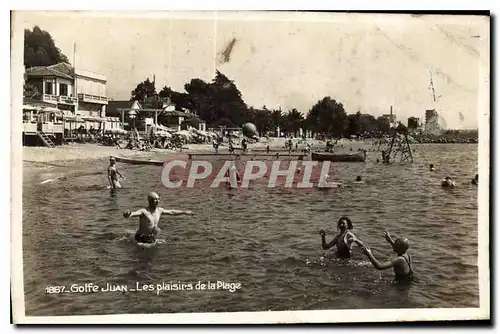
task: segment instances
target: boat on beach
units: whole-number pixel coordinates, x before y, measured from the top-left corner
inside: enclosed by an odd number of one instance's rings
[[[343,154],[326,152],[311,152],[311,160],[316,161],[321,161],[344,162],[364,162],[366,159],[366,151],[359,151],[361,152]]]
[[[141,165],[149,165],[162,166],[166,163],[164,161],[152,160],[144,160],[128,158],[114,156],[110,156],[113,158],[118,162],[130,164]]]

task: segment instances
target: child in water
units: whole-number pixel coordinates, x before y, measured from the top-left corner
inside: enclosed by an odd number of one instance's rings
[[[329,250],[335,246],[337,247],[336,255],[338,258],[349,259],[352,253],[351,247],[354,240],[357,240],[355,236],[348,230],[353,230],[353,225],[349,217],[344,216],[339,219],[337,226],[340,232],[330,243],[326,243],[325,236],[326,234],[324,230],[320,230],[319,234],[320,233],[322,241],[322,246],[323,250]]]
[[[394,241],[387,230],[384,234],[385,239],[390,243],[397,256],[391,260],[383,263],[380,262],[375,258],[370,249],[365,246],[360,240],[353,238],[351,241],[361,246],[364,252],[368,257],[370,261],[377,270],[382,270],[390,268],[394,268],[395,278],[396,281],[411,281],[414,275],[413,268],[413,263],[411,258],[407,251],[409,248],[409,243],[407,238],[398,238]]]

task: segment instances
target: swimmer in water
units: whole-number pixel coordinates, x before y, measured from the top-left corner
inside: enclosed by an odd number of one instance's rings
[[[119,181],[118,176],[120,176],[120,178],[124,179],[123,175],[117,170],[116,165],[116,159],[113,157],[110,158],[110,163],[108,167],[108,180],[110,184],[110,187],[113,189],[121,188],[121,185]]]
[[[429,169],[431,171],[436,171],[436,169],[433,164],[430,164]]]
[[[352,253],[352,243],[357,240],[353,234],[349,230],[353,230],[353,225],[349,217],[344,216],[339,219],[337,226],[340,232],[330,243],[326,243],[325,236],[326,234],[324,230],[320,230],[320,234],[322,241],[322,246],[323,250],[331,250],[335,245],[337,249],[336,256],[339,258],[345,259],[350,257]]]
[[[451,178],[452,177],[446,177],[442,182],[442,187],[447,188],[454,188],[455,186],[455,184]]]
[[[363,183],[361,176],[357,176],[356,179],[356,183]]]
[[[472,179],[471,184],[476,185],[478,185],[478,174],[476,174],[474,179]]]
[[[140,209],[134,212],[128,211],[123,214],[124,218],[135,217],[139,217],[139,227],[135,235],[135,241],[142,243],[154,243],[159,232],[158,224],[161,214],[178,215],[184,214],[193,215],[192,211],[168,210],[158,207],[160,196],[154,192],[148,194],[148,207]]]
[[[409,243],[407,238],[398,238],[394,241],[387,230],[384,234],[385,239],[390,243],[397,256],[391,260],[381,263],[375,258],[370,249],[365,246],[363,242],[355,238],[351,240],[360,246],[361,246],[364,252],[368,257],[370,261],[377,270],[383,270],[393,268],[396,281],[410,281],[414,278],[413,263],[411,258],[407,251],[409,248]]]
[[[226,172],[224,176],[225,177],[230,179],[226,180],[226,186],[231,187],[231,176],[232,175],[234,175],[237,182],[239,184],[241,183],[241,179],[240,175],[235,166],[236,165],[231,165],[231,166]],[[231,173],[231,175],[229,174]]]

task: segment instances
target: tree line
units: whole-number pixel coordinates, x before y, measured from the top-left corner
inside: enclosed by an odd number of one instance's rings
[[[267,108],[265,105],[259,108],[249,106],[243,101],[241,93],[234,82],[218,70],[214,78],[210,83],[197,78],[192,79],[184,85],[184,92],[178,92],[166,86],[157,93],[155,83],[148,79],[138,84],[131,94],[131,100],[137,100],[143,102],[147,99],[153,97],[158,99],[167,97],[180,108],[184,108],[196,112],[200,119],[206,121],[208,127],[239,127],[246,122],[253,122],[260,133],[275,132],[278,126],[282,132],[294,135],[298,134],[299,129],[308,130],[315,134],[323,134],[336,137],[348,137],[352,135],[371,135],[387,133],[390,129],[387,119],[357,112],[353,114],[347,114],[342,103],[329,96],[324,97],[316,103],[305,113],[294,108],[289,110]],[[69,62],[67,58],[56,45],[50,33],[35,26],[33,30],[25,29],[24,52],[24,64],[26,68],[37,66],[48,66],[62,62]],[[30,91],[29,87],[25,86],[25,92]]]
[[[363,114],[359,111],[353,114],[347,114],[342,103],[337,101],[329,96],[324,97],[316,103],[305,114],[294,108],[289,110],[267,108],[265,105],[260,108],[249,106],[243,101],[242,96],[235,83],[220,71],[216,71],[215,78],[210,82],[206,82],[198,78],[194,78],[184,85],[185,92],[178,92],[165,85],[158,93],[154,82],[148,79],[138,84],[135,89],[131,91],[131,101],[136,100],[142,102],[153,99],[169,98],[179,109],[185,108],[194,112],[212,128],[223,127],[238,127],[247,122],[254,123],[261,135],[270,132],[274,133],[279,126],[280,131],[290,135],[298,135],[299,129],[308,130],[315,134],[322,134],[333,137],[368,136],[382,135],[390,131],[390,125],[387,119],[383,117],[375,117],[369,114]]]

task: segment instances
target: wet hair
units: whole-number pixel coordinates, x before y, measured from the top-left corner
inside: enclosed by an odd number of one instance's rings
[[[356,179],[356,181],[361,181],[362,180],[361,176],[357,176]]]
[[[338,228],[339,226],[341,222],[341,221],[345,220],[347,223],[347,229],[353,229],[353,225],[351,220],[350,218],[346,216],[342,216],[338,221],[337,226]]]
[[[431,163],[429,167],[432,168],[435,166],[432,164]]]

